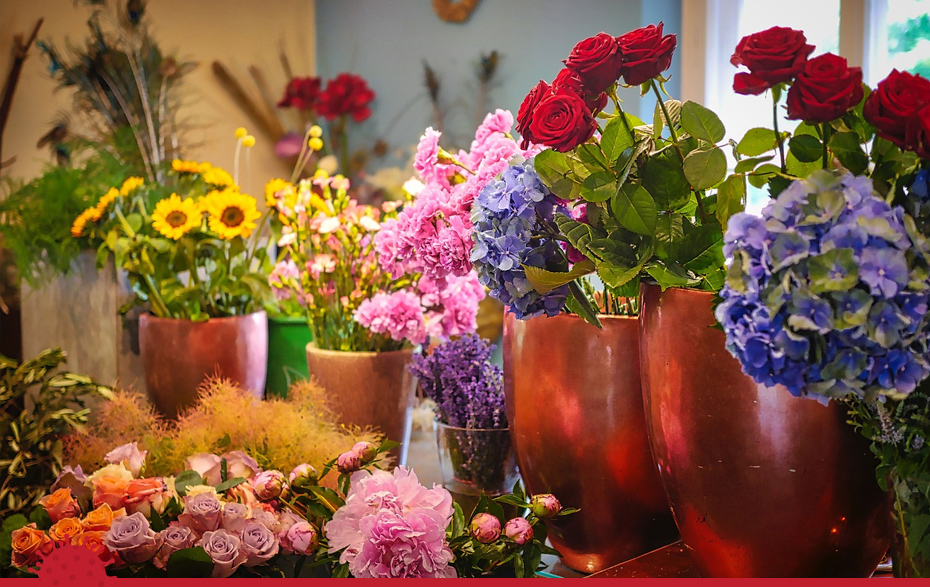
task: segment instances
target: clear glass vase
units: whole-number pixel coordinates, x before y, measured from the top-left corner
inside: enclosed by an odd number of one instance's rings
[[[516,458],[508,429],[470,429],[451,426],[435,421],[434,426],[436,433],[442,484],[453,496],[467,514],[482,493],[492,497],[509,493],[520,478]]]

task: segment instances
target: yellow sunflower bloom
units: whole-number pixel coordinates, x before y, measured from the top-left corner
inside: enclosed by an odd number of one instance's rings
[[[275,194],[288,187],[292,187],[290,183],[282,179],[274,179],[268,182],[265,187],[265,202],[267,207],[272,208],[276,206],[276,201]]]
[[[110,188],[106,194],[97,202],[96,209],[100,215],[104,212],[111,203],[120,197],[120,191],[115,188]]]
[[[76,238],[82,236],[83,232],[88,220],[87,212],[84,211],[75,219],[73,223],[70,231],[72,236]]]
[[[144,184],[144,180],[140,177],[133,176],[124,181],[119,191],[122,196],[126,196],[134,190],[140,187]]]
[[[192,161],[176,159],[172,161],[172,169],[179,173],[199,173],[201,165],[197,161]]]
[[[163,235],[173,240],[178,240],[185,234],[201,225],[202,215],[201,211],[191,198],[182,199],[176,194],[171,194],[171,196],[158,202],[152,214],[153,228]]]
[[[238,237],[247,238],[256,227],[255,221],[261,217],[261,213],[257,209],[255,198],[231,189],[220,192],[215,192],[205,199],[209,215],[209,228],[222,238],[228,240]]]
[[[220,187],[227,187],[234,186],[235,183],[231,175],[226,171],[221,168],[212,166],[201,171],[201,175],[204,181],[209,184]]]

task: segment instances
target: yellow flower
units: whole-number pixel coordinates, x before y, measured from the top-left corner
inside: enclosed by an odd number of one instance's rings
[[[106,194],[99,200],[96,206],[96,210],[102,215],[103,213],[111,203],[120,197],[120,191],[115,188],[110,188]]]
[[[201,225],[202,214],[191,198],[181,199],[176,193],[158,202],[152,214],[153,228],[166,237],[176,240],[180,239],[183,235]]]
[[[314,138],[318,138],[322,136],[322,128],[318,125],[313,125],[309,130],[309,136]]]
[[[71,230],[71,235],[76,238],[82,236],[85,227],[88,221],[87,211],[84,211],[75,219],[72,225]]]
[[[172,169],[177,172],[182,173],[199,173],[201,165],[195,161],[189,161],[176,159],[172,161]]]
[[[247,129],[243,127],[238,127],[235,131],[235,138],[237,139],[241,139],[245,137],[248,133]]]
[[[242,138],[242,146],[249,148],[254,146],[256,141],[255,137],[252,135],[247,135]]]
[[[275,207],[276,203],[275,194],[286,188],[291,186],[291,184],[283,179],[277,178],[268,182],[265,187],[265,200],[266,206],[270,208]]]
[[[256,227],[255,221],[261,217],[261,213],[257,210],[255,198],[232,189],[228,189],[221,192],[215,192],[209,195],[205,200],[209,216],[209,228],[223,239],[229,240],[240,236],[246,239]]]
[[[314,137],[309,139],[308,144],[309,148],[314,151],[320,151],[323,147],[323,142],[320,138]]]
[[[119,191],[121,195],[126,196],[131,192],[144,184],[144,180],[140,177],[133,176],[125,180],[122,185]]]
[[[204,181],[209,184],[220,187],[225,187],[234,186],[235,183],[231,175],[226,171],[220,168],[211,166],[211,167],[202,170],[201,174]]]

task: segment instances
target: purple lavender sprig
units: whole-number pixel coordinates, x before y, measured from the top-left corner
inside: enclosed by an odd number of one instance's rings
[[[508,427],[503,390],[503,376],[500,368],[492,364],[490,360],[494,347],[474,333],[446,342],[435,348],[431,354],[416,357],[408,369],[418,378],[424,393],[437,404],[438,420],[450,426],[474,429],[499,429]]]

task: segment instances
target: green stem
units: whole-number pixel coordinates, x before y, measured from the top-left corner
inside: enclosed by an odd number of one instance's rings
[[[775,135],[781,162],[781,169],[782,173],[787,173],[786,162],[786,158],[784,150],[783,138],[779,132],[778,119],[778,109],[777,111],[778,102],[773,92],[773,122]]]
[[[829,169],[829,155],[828,144],[830,137],[830,127],[828,123],[821,123],[821,129],[823,144],[822,167],[824,169]]]
[[[632,128],[631,128],[623,110],[619,99],[617,95],[615,86],[611,86],[608,94],[614,103],[615,107],[615,111],[619,117],[632,142],[635,144],[636,140],[635,134]]]

